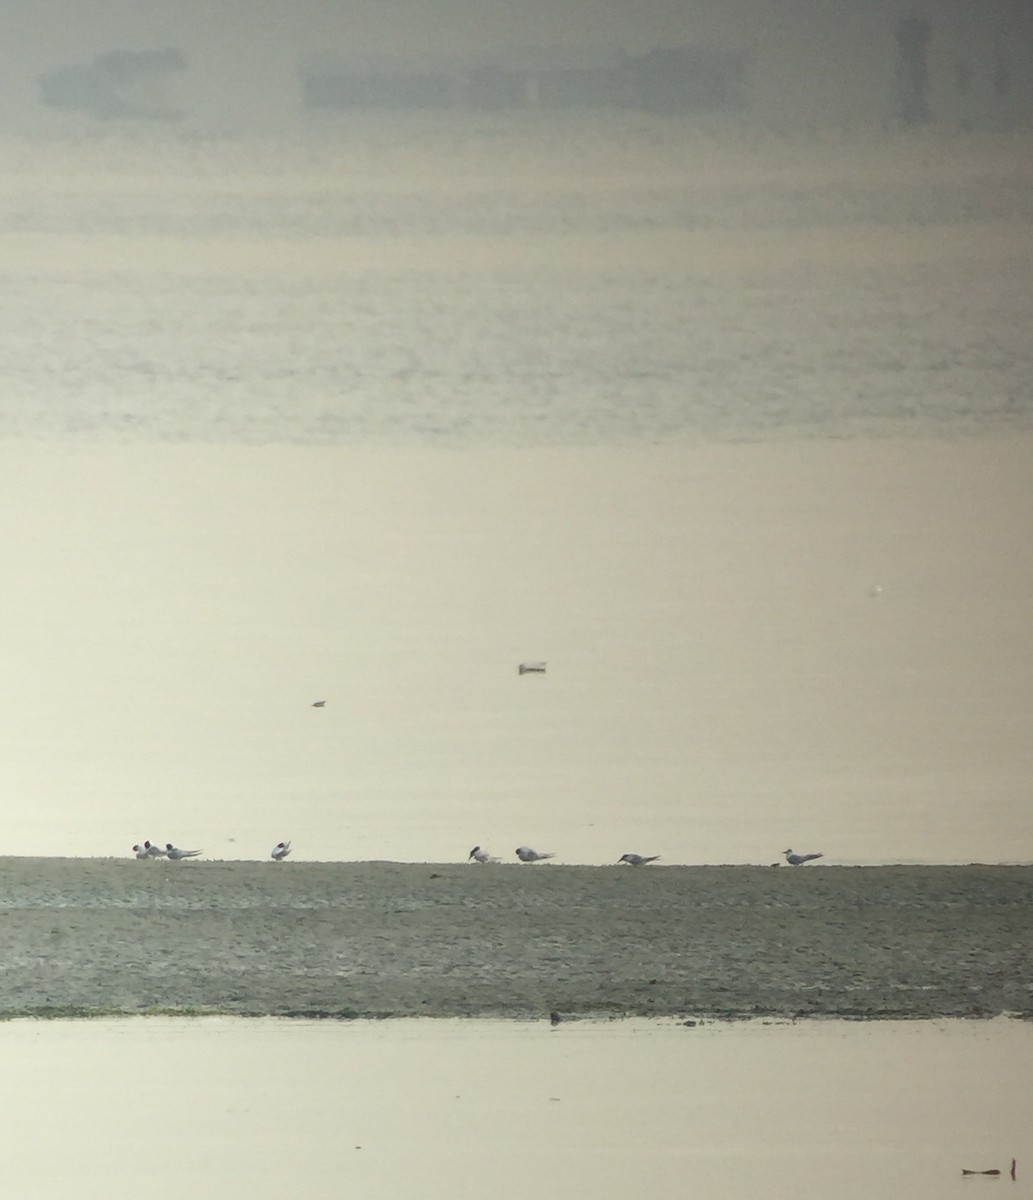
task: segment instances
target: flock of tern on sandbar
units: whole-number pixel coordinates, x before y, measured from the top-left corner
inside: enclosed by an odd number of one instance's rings
[[[520,862],[529,863],[540,862],[557,857],[554,852],[539,852],[528,846],[520,846],[514,851]],[[624,864],[635,867],[641,867],[660,860],[660,855],[645,855],[629,852],[622,855],[617,861],[618,865]],[[799,866],[809,861],[823,857],[821,852],[796,854],[791,848],[782,852],[787,863],[792,866]],[[468,861],[479,863],[497,863],[501,861],[498,857],[492,855],[480,845],[473,847],[468,856]]]
[[[165,858],[175,861],[199,856],[204,851],[180,849],[170,842],[163,848],[147,840],[140,844],[135,844],[132,849],[137,859],[146,860],[157,858]],[[518,861],[525,863],[542,862],[556,857],[555,852],[541,852],[527,846],[519,846],[515,852]],[[660,855],[645,855],[629,852],[622,855],[617,861],[618,865],[641,867],[659,860]],[[477,844],[469,853],[467,861],[481,864],[496,863],[502,861]],[[823,857],[821,853],[796,854],[791,848],[783,852],[788,865],[799,866],[809,861]],[[291,841],[279,841],[271,850],[270,857],[273,861],[282,862],[291,852]]]
[[[164,849],[148,840],[140,844],[135,844],[132,848],[136,858],[142,860],[158,858],[166,858],[174,861],[196,857],[204,852],[200,850],[183,850],[170,843],[166,843]],[[291,841],[282,841],[277,843],[272,850],[270,856],[273,861],[282,861],[291,853]]]

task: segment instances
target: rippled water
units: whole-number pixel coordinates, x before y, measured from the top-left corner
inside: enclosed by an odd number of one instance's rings
[[[924,142],[918,155],[905,139],[807,146],[714,138],[684,120],[593,116],[559,121],[347,122],[302,130],[295,141],[114,135],[7,143],[11,171],[0,189],[0,229],[7,265],[1,299],[0,436],[237,443],[586,444],[626,439],[886,436],[1028,428],[1032,411],[1027,229],[1033,216],[1033,188],[1022,138]]]

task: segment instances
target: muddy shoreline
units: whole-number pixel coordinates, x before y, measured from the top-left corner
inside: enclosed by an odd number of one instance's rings
[[[0,858],[0,1016],[170,1011],[339,1017],[434,1016],[542,1017],[554,1010],[568,1016],[933,1018],[1033,1014],[1033,866],[835,868],[487,866],[375,863],[138,862],[134,860]]]

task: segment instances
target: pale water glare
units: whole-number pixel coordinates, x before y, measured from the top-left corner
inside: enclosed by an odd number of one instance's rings
[[[1033,1060],[1033,1027],[1005,1020],[986,1022],[682,1026],[641,1021],[573,1024],[423,1021],[342,1024],[148,1018],[90,1022],[13,1022],[0,1026],[6,1074],[19,1085],[5,1107],[5,1175],[10,1193],[45,1200],[102,1200],[146,1194],[220,1200],[226,1197],[388,1200],[414,1195],[436,1200],[541,1198],[705,1197],[709,1200],[822,1200],[901,1196],[914,1200],[951,1200],[994,1187],[994,1197],[1029,1197],[1028,1080]],[[1000,1181],[962,1179],[961,1168],[1004,1170]],[[1019,1158],[1016,1183],[1006,1174],[1012,1157]]]
[[[207,857],[266,857],[277,840],[292,838],[296,859],[457,860],[477,843],[508,860],[525,843],[571,862],[614,862],[628,850],[674,862],[773,862],[785,847],[824,851],[827,863],[1033,860],[1033,811],[1028,802],[1033,673],[1027,629],[1033,574],[1029,519],[1033,498],[1029,443],[984,441],[448,449],[324,447],[100,446],[0,447],[0,555],[8,567],[0,601],[6,684],[0,696],[6,854],[119,855],[143,839],[205,849]],[[546,674],[517,674],[523,659],[546,659]]]

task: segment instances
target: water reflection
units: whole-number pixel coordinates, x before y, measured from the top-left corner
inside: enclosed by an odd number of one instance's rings
[[[12,1195],[87,1198],[152,1194],[208,1197],[442,1197],[615,1197],[803,1198],[971,1195],[991,1181],[962,1179],[961,1168],[1006,1167],[1018,1155],[1018,1183],[998,1182],[1013,1195],[1026,1194],[1022,1151],[1033,1027],[1017,1022],[735,1024],[691,1027],[651,1022],[532,1024],[489,1022],[294,1023],[277,1021],[138,1019],[83,1022],[13,1022],[0,1027],[8,1078],[20,1080],[17,1102],[7,1104],[7,1172]]]

